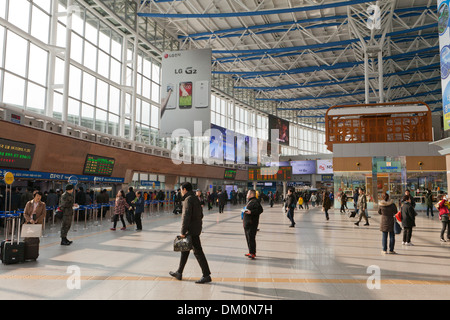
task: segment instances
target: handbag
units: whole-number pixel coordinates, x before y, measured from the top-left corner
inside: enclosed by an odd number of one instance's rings
[[[182,252],[189,251],[191,250],[193,246],[192,241],[192,236],[188,235],[187,236],[183,238],[179,236],[176,236],[173,243],[174,251],[178,252]]]
[[[398,222],[401,222],[402,220],[401,211],[398,211],[396,215],[395,213],[395,217]]]
[[[400,234],[402,230],[402,229],[399,223],[394,219],[394,233],[396,234]]]

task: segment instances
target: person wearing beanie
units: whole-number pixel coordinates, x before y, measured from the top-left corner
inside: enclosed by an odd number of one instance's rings
[[[73,213],[74,199],[73,194],[74,186],[70,184],[66,185],[66,190],[61,197],[60,202],[60,207],[63,213],[61,229],[61,245],[69,245],[73,242],[67,239],[67,234],[70,229],[73,217]]]

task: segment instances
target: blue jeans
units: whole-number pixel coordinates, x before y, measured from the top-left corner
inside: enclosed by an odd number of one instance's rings
[[[382,232],[382,249],[383,251],[387,251],[387,243],[388,233],[389,235],[389,251],[394,251],[395,241],[395,233],[393,232]]]
[[[289,208],[288,211],[287,216],[291,222],[292,227],[294,224],[295,226],[294,215],[294,210],[293,208]]]

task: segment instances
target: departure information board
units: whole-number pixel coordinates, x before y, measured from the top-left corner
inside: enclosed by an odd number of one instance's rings
[[[86,160],[84,170],[84,174],[87,175],[110,176],[112,175],[115,162],[115,159],[96,155],[92,155],[88,154]]]
[[[30,169],[32,162],[35,149],[35,145],[16,141],[5,139],[0,139],[0,167],[22,169]]]
[[[250,168],[248,170],[248,180],[251,181],[287,181],[291,180],[292,176],[292,167],[288,166],[281,166],[279,167],[272,167]]]
[[[229,169],[225,169],[224,178],[225,179],[229,179],[234,180],[236,176],[237,171],[235,170]]]

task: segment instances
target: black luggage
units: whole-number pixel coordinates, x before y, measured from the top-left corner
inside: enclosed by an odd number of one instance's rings
[[[17,237],[17,241],[14,241],[15,220],[13,217],[12,222],[11,235],[10,239],[5,240],[1,242],[1,248],[0,253],[1,259],[3,264],[9,264],[20,263],[24,262],[24,242],[20,242],[20,226],[19,229]],[[7,224],[6,228],[10,227]],[[20,225],[20,218],[18,224]]]
[[[27,237],[29,238],[25,238],[24,245],[24,260],[37,260],[37,259],[39,255],[39,249],[40,239],[36,237]]]
[[[351,211],[350,216],[349,214],[349,218],[352,218],[356,216],[356,211]]]

